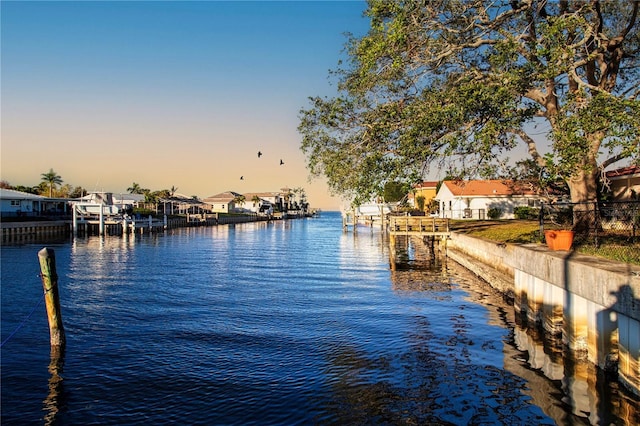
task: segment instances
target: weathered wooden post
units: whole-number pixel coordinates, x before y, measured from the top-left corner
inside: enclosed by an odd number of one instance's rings
[[[45,301],[50,333],[50,342],[52,349],[55,347],[64,348],[66,342],[60,309],[59,296],[57,283],[58,279],[55,261],[55,254],[53,250],[45,247],[38,252],[38,256],[41,270],[41,275],[45,297]]]
[[[390,267],[393,272],[397,269],[397,264],[396,241],[396,237],[392,230],[391,232],[390,230],[389,237],[389,245]]]

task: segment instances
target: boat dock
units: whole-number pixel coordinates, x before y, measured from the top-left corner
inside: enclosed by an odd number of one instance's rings
[[[437,236],[442,237],[448,237],[450,233],[448,218],[442,218],[419,216],[390,216],[388,228],[390,235],[409,235],[428,236],[433,237]]]
[[[343,212],[342,217],[343,221],[342,222],[344,230],[347,231],[350,227],[355,233],[357,230],[357,226],[362,225],[370,228],[377,227],[384,229],[387,223],[387,219],[384,215],[376,214],[359,214],[353,210],[348,212]]]
[[[159,220],[152,217],[136,219],[132,218],[122,218],[114,216],[104,216],[99,218],[92,217],[86,218],[84,217],[80,218],[74,217],[72,224],[72,230],[74,235],[83,234],[88,235],[93,234],[106,235],[133,233],[156,232],[168,229],[168,223],[166,215],[163,220]]]
[[[446,241],[450,236],[449,219],[445,218],[440,218],[420,216],[389,216],[388,222],[390,268],[395,271],[398,266],[400,258],[407,258],[411,252],[416,250],[409,250],[410,242],[411,237],[420,237],[424,243],[424,246],[430,254],[430,259],[435,260],[435,255],[437,251],[442,251],[446,246]],[[399,237],[403,243],[402,247],[398,248],[397,243]]]
[[[379,226],[383,229],[386,229],[390,235],[410,235],[434,237],[447,237],[450,235],[449,218],[444,218],[420,216],[368,215],[364,215],[358,214],[354,211],[343,212],[342,219],[342,224],[345,231],[351,229],[355,232],[358,225],[363,225],[369,227]]]

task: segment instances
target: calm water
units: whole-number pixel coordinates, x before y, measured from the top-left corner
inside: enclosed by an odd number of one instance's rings
[[[316,424],[638,424],[638,401],[583,366],[571,364],[514,324],[513,310],[495,293],[452,262],[443,262],[430,270],[411,268],[392,272],[389,268],[387,244],[381,232],[342,233],[339,214],[324,213],[322,218],[176,230],[163,235],[119,237],[93,237],[52,245],[56,254],[67,345],[63,360],[50,367],[49,337],[44,306],[40,304],[22,328],[2,347],[2,424],[127,424],[279,425]],[[42,296],[37,253],[43,245],[2,246],[2,341],[27,317]],[[55,366],[64,380],[55,381]],[[408,255],[418,249],[408,245]]]

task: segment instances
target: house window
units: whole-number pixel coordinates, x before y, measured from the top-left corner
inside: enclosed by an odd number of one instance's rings
[[[11,200],[11,204],[10,205],[15,207],[16,206],[20,206],[20,201],[18,200]]]
[[[452,210],[452,202],[450,199],[449,204],[449,210]]]

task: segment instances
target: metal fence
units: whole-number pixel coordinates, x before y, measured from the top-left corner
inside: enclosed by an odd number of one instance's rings
[[[548,229],[570,229],[574,231],[574,245],[580,247],[582,251],[592,251],[596,254],[602,254],[623,261],[640,262],[640,201],[606,201],[608,202],[543,204],[540,210],[540,223],[541,231]]]

